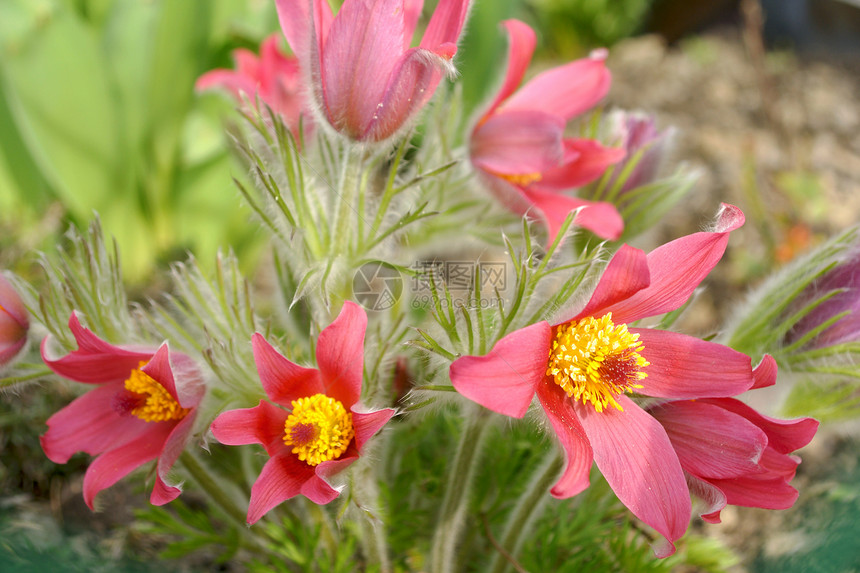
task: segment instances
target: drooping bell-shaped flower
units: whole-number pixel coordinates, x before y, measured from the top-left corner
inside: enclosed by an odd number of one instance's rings
[[[681,307],[720,259],[726,247],[730,232],[742,225],[745,217],[736,207],[724,205],[713,231],[696,233],[665,244],[648,254],[625,245],[613,256],[589,301],[573,316],[555,324],[540,322],[505,335],[485,356],[464,356],[451,363],[450,378],[459,393],[491,410],[513,417],[523,417],[536,395],[567,457],[566,469],[550,493],[559,499],[576,495],[588,486],[591,465],[594,461],[619,499],[637,516],[668,540],[656,549],[659,557],[674,553],[674,542],[686,532],[691,512],[691,501],[683,464],[665,427],[636,399],[635,394],[659,399],[683,400],[726,399],[761,384],[761,380],[775,372],[775,363],[769,358],[754,370],[749,357],[728,347],[673,332],[628,326],[636,320],[669,312]],[[760,436],[750,441],[746,454],[752,459],[761,453],[763,441]]]
[[[9,282],[0,273],[0,368],[10,362],[21,350],[26,343],[29,326],[29,319],[21,298]]]
[[[419,45],[409,47],[423,6],[423,0],[346,0],[335,16],[327,0],[276,0],[281,26],[289,44],[297,56],[308,83],[313,104],[321,117],[338,132],[354,141],[379,142],[388,139],[404,128],[433,95],[442,77],[453,72],[452,61],[470,4],[469,0],[440,0]]]
[[[270,457],[252,488],[247,520],[251,525],[280,503],[301,494],[317,504],[327,504],[340,494],[330,483],[330,478],[358,459],[366,442],[395,414],[393,409],[369,410],[359,404],[362,385],[364,354],[364,339],[367,322],[366,314],[357,304],[347,301],[337,319],[321,332],[316,347],[317,369],[307,368],[294,364],[271,346],[259,332],[252,337],[254,356],[261,382],[269,401],[261,400],[257,407],[225,411],[212,422],[211,430],[216,439],[226,445],[261,444]]]
[[[69,320],[69,327],[78,345],[78,350],[57,358],[52,357],[50,336],[42,342],[42,357],[48,367],[61,377],[92,386],[90,390],[48,419],[48,431],[39,439],[47,457],[56,463],[66,463],[75,452],[84,452],[95,457],[84,476],[83,489],[84,502],[92,509],[96,495],[147,462],[157,459],[154,488],[149,499],[153,505],[162,505],[176,499],[182,488],[172,483],[167,474],[182,452],[192,430],[197,408],[204,394],[202,375],[192,359],[183,354],[170,351],[166,342],[157,348],[111,345],[82,326],[74,313]]]
[[[279,38],[276,33],[265,39],[260,48],[260,56],[244,49],[238,49],[233,52],[236,70],[220,69],[213,70],[204,74],[197,80],[195,87],[198,91],[221,88],[227,90],[241,103],[254,103],[257,97],[281,117],[294,136],[298,137],[300,124],[307,130],[310,121],[305,104],[305,96],[297,59],[282,52],[278,46]]]
[[[625,154],[624,149],[605,147],[594,139],[564,137],[564,131],[568,121],[590,109],[604,97],[609,89],[611,77],[605,65],[606,50],[595,51],[591,56],[541,73],[519,88],[533,53],[536,41],[534,30],[519,20],[509,20],[502,23],[509,36],[508,67],[501,89],[473,128],[470,139],[470,159],[488,189],[508,208],[518,214],[533,214],[543,219],[551,243],[570,212],[581,208],[574,223],[590,230],[602,238],[617,239],[623,230],[623,220],[612,204],[581,199],[565,193],[600,177],[609,166],[621,160]]]

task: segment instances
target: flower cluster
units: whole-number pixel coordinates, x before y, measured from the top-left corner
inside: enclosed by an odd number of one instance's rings
[[[423,0],[345,0],[336,14],[326,0],[274,0],[290,54],[280,49],[281,35],[267,36],[258,54],[234,51],[235,70],[212,70],[198,79],[197,90],[225,89],[243,105],[247,142],[238,142],[259,189],[241,192],[271,240],[272,260],[257,291],[219,261],[215,280],[205,279],[192,262],[172,269],[176,292],[132,306],[99,290],[121,287],[98,274],[116,267],[102,248],[88,249],[86,260],[47,265],[51,295],[39,303],[40,355],[49,372],[75,383],[80,395],[49,418],[40,444],[50,460],[64,464],[78,451],[94,456],[83,479],[83,499],[92,510],[97,494],[149,462],[156,462],[150,503],[161,506],[179,497],[186,474],[258,547],[297,563],[305,539],[314,560],[320,539],[276,532],[339,498],[338,520],[355,518],[361,526],[333,528],[328,513],[306,529],[318,536],[357,535],[370,568],[390,572],[384,517],[398,511],[416,516],[439,512],[428,556],[430,571],[452,571],[462,547],[489,429],[510,417],[535,422],[554,438],[544,475],[527,481],[519,504],[503,499],[509,520],[502,541],[515,553],[545,497],[572,498],[589,487],[594,464],[625,508],[662,536],[654,550],[659,557],[671,556],[687,529],[698,497],[703,520],[718,523],[726,505],[786,509],[798,498],[791,483],[801,459],[793,454],[812,440],[819,423],[808,417],[782,421],[754,410],[738,396],[776,384],[781,344],[815,349],[857,339],[857,253],[813,277],[779,308],[781,314],[804,315],[770,343],[749,348],[672,331],[673,321],[723,257],[732,234],[746,222],[741,208],[723,204],[713,225],[645,252],[629,244],[628,206],[648,210],[648,193],[660,177],[671,132],[658,132],[651,117],[623,112],[589,116],[610,91],[606,49],[526,79],[538,38],[526,23],[507,19],[508,59],[499,90],[466,121],[448,121],[459,95],[441,82],[455,76],[457,48],[471,4],[468,0],[440,0],[416,46]],[[401,270],[423,253],[458,242],[512,262],[512,285],[487,285],[480,264],[453,284],[430,276],[426,309],[403,303]],[[5,370],[25,348],[31,321],[17,292],[0,276],[0,366]],[[449,464],[447,481],[435,476],[418,484],[442,500],[408,499],[394,482],[410,449],[426,448]],[[459,446],[415,430],[425,419],[408,415],[433,403],[464,418],[443,430],[460,433]],[[267,518],[271,511],[295,497],[303,510]],[[372,316],[356,301],[374,289]],[[380,442],[381,461],[368,456],[370,439]],[[454,287],[463,287],[465,304],[453,304]],[[440,106],[426,105],[438,90]]]

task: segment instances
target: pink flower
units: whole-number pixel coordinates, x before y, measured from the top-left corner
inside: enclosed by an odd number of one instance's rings
[[[804,345],[804,350],[828,347],[860,340],[860,246],[855,245],[838,264],[810,283],[790,305],[785,314],[790,316],[813,304],[826,295],[831,295],[817,304],[786,333],[784,342],[790,345],[802,339],[812,331],[821,330]],[[833,323],[822,329],[828,322]]]
[[[499,93],[472,131],[470,145],[471,160],[489,188],[508,209],[520,215],[535,210],[546,224],[551,243],[568,214],[575,209],[585,207],[577,216],[575,223],[604,238],[617,239],[623,230],[623,221],[613,205],[606,203],[595,203],[565,195],[562,191],[583,185],[602,175],[606,168],[624,157],[624,149],[605,148],[595,140],[563,137],[567,122],[595,105],[608,91],[611,77],[604,64],[605,51],[596,51],[592,56],[541,73],[518,90],[535,47],[535,34],[531,28],[518,20],[506,20],[503,24],[510,37],[507,73]]]
[[[691,502],[682,463],[664,426],[630,397],[630,393],[662,399],[686,400],[730,397],[748,390],[775,365],[770,360],[754,371],[749,357],[727,347],[674,332],[628,327],[628,323],[678,309],[721,258],[731,231],[742,225],[745,218],[739,209],[724,204],[714,231],[689,235],[659,247],[646,256],[642,251],[625,245],[613,256],[589,301],[576,315],[554,325],[542,321],[504,336],[486,356],[463,356],[452,363],[449,376],[458,392],[497,413],[520,418],[526,413],[535,393],[567,457],[566,468],[550,494],[561,499],[575,495],[587,487],[593,459],[618,497],[635,515],[669,540],[656,550],[660,557],[674,553],[674,542],[685,533],[691,515]]]
[[[799,494],[789,483],[794,476],[800,458],[789,454],[809,443],[817,430],[818,422],[810,418],[784,421],[761,415],[749,406],[733,398],[709,398],[700,400],[671,401],[653,406],[648,410],[664,427],[685,473],[691,491],[707,503],[701,515],[704,520],[713,523],[720,523],[720,512],[727,504],[770,509],[787,509],[793,505]],[[772,357],[765,355],[766,368],[759,367],[757,371],[767,370],[772,372],[767,381],[755,384],[754,388],[774,384],[776,375],[776,364]]]
[[[195,87],[199,91],[218,88],[228,89],[238,101],[255,103],[256,96],[281,117],[294,136],[298,137],[299,126],[302,119],[307,129],[308,116],[303,116],[304,101],[297,58],[282,53],[278,47],[278,34],[272,34],[261,44],[259,57],[244,48],[233,51],[236,70],[218,69],[203,74],[197,81]]]
[[[289,44],[297,56],[309,83],[316,108],[334,129],[353,140],[372,142],[383,141],[398,132],[430,99],[444,74],[453,71],[451,61],[456,51],[456,43],[465,22],[469,0],[440,0],[418,48],[409,48],[424,0],[346,0],[335,17],[327,0],[276,0],[280,23]]]
[[[52,416],[47,422],[49,429],[41,438],[41,444],[48,458],[57,463],[66,463],[75,452],[82,451],[96,457],[85,474],[83,486],[84,501],[92,510],[95,494],[115,483],[143,464],[157,459],[155,484],[149,501],[155,505],[162,505],[175,499],[181,492],[180,487],[168,483],[167,474],[181,453],[189,437],[204,390],[201,373],[188,355],[170,351],[166,342],[156,349],[130,346],[114,346],[99,338],[81,325],[74,313],[69,320],[69,327],[78,345],[78,349],[58,359],[50,358],[50,336],[42,342],[42,360],[58,375],[77,382],[92,385],[92,389]]]
[[[26,310],[18,294],[6,279],[0,274],[0,367],[10,362],[21,350],[26,342],[29,322]]]
[[[632,190],[651,183],[657,179],[673,136],[673,130],[668,129],[661,132],[657,130],[655,117],[645,114],[620,111],[616,111],[611,114],[609,119],[613,124],[614,135],[620,138],[626,154],[625,161],[617,165],[614,173],[608,184],[609,189],[613,186],[618,177],[632,160],[639,154],[636,164],[625,180],[619,191],[619,197]]]
[[[318,504],[326,504],[338,496],[340,492],[329,484],[330,478],[357,460],[364,445],[394,414],[393,409],[367,410],[359,404],[362,385],[364,342],[367,318],[363,310],[353,302],[346,302],[338,318],[320,333],[316,353],[318,369],[304,368],[293,363],[279,353],[257,332],[252,339],[255,360],[262,385],[270,401],[261,400],[257,407],[225,411],[214,420],[211,429],[216,439],[227,445],[261,444],[270,457],[252,488],[247,520],[251,525],[277,505],[299,494]]]

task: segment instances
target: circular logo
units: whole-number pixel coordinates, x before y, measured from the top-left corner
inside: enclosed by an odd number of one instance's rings
[[[356,301],[367,310],[382,311],[389,309],[395,305],[402,295],[403,289],[403,282],[400,272],[390,264],[380,261],[363,264],[356,272],[353,279],[353,291]]]

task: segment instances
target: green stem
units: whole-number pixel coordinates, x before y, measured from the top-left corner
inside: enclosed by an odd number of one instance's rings
[[[193,455],[186,451],[181,454],[179,460],[195,482],[225,514],[233,521],[240,526],[240,530],[247,530],[248,526],[245,514],[212,478],[209,471],[207,471]]]
[[[464,524],[466,511],[478,466],[481,461],[481,453],[486,431],[490,427],[489,410],[476,406],[469,406],[465,416],[466,424],[463,430],[454,460],[448,475],[444,497],[435,532],[431,552],[431,570],[435,573],[449,573],[455,570],[455,559],[457,546]]]
[[[539,513],[539,508],[542,508],[547,498],[547,492],[556,480],[563,464],[563,457],[556,451],[552,451],[537,470],[524,491],[520,496],[517,504],[508,517],[500,542],[501,547],[505,548],[511,556],[515,556],[523,540],[524,535],[529,529],[530,523]],[[488,569],[491,573],[503,573],[510,564],[507,558],[498,552],[493,558]]]
[[[210,473],[196,458],[193,454],[186,451],[181,454],[179,461],[195,482],[237,527],[238,532],[247,542],[241,545],[266,554],[272,560],[282,564],[291,571],[301,571],[296,563],[288,561],[284,555],[273,552],[268,544],[271,540],[261,539],[258,534],[263,530],[259,528],[253,530],[247,525],[246,515],[211,477]]]
[[[356,224],[354,220],[358,215],[355,201],[360,181],[364,157],[362,153],[346,148],[344,152],[343,164],[335,194],[336,205],[332,228],[333,238],[333,246],[328,253],[330,258],[340,254],[347,254],[350,248],[355,242],[356,238],[355,234]]]

